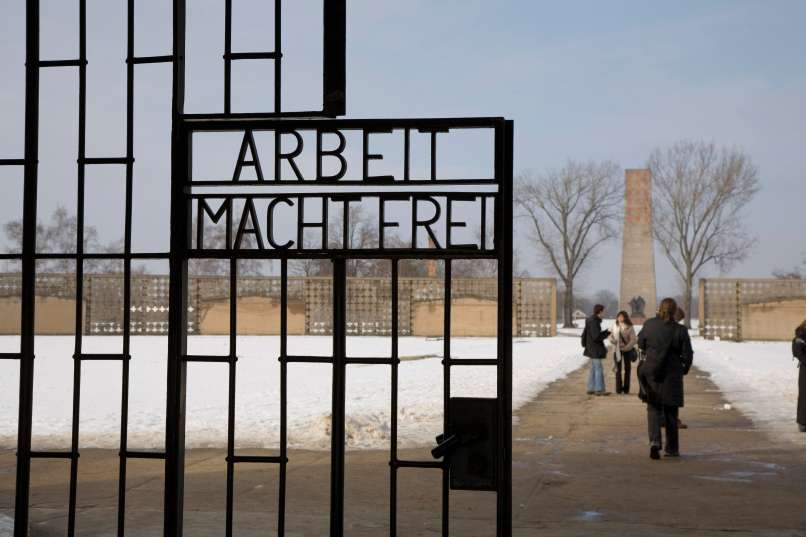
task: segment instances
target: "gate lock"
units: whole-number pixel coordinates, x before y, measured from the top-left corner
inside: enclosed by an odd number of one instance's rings
[[[435,459],[444,458],[449,470],[450,488],[456,490],[476,490],[497,491],[498,438],[497,399],[483,398],[450,398],[449,406],[448,430],[436,437],[437,446],[430,452]]]

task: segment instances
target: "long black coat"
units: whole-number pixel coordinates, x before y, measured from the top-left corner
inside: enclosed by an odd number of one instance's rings
[[[792,348],[793,354],[800,362],[798,387],[799,389],[797,415],[797,424],[806,425],[806,331],[796,335],[796,339],[793,341]]]
[[[584,348],[584,356],[596,359],[604,359],[607,355],[607,351],[604,342],[610,331],[602,331],[601,326],[602,320],[598,316],[594,315],[586,319],[585,326],[582,336],[581,341]]]
[[[674,322],[667,322],[657,317],[647,321],[638,336],[638,346],[646,353],[646,359],[638,368],[638,378],[645,392],[645,400],[653,404],[680,407],[684,406],[684,392],[683,377],[688,373],[693,361],[693,351],[688,330],[683,326]]]

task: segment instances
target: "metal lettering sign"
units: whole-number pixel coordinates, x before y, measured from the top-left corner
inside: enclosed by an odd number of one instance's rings
[[[493,222],[503,183],[503,156],[496,153],[505,135],[506,121],[499,117],[464,120],[371,120],[285,121],[281,128],[271,121],[225,131],[242,139],[237,151],[233,148],[231,178],[207,177],[192,151],[192,139],[221,132],[221,122],[186,122],[191,165],[198,177],[187,177],[185,192],[190,202],[194,232],[189,247],[191,256],[250,255],[277,257],[333,253],[363,256],[396,253],[436,255],[492,255],[495,251],[494,234],[488,224]],[[498,158],[490,177],[449,179],[439,178],[443,163],[438,160],[438,133],[442,140],[472,130],[490,131],[492,144],[488,152]],[[369,204],[375,218],[373,224],[379,238],[377,244],[357,249],[349,241],[351,208]],[[413,178],[411,167],[411,138],[413,132],[430,138],[427,177]],[[385,134],[398,142],[397,155],[383,154],[372,148],[373,135]],[[376,174],[372,167],[386,156],[402,163],[396,173]],[[256,133],[269,138],[270,154],[263,154],[255,140]],[[225,241],[209,241],[210,228],[223,228]],[[328,215],[336,211],[341,229],[334,229]],[[299,163],[304,159],[314,163],[308,176]],[[348,147],[346,132],[352,134],[360,147]],[[315,147],[306,147],[303,135],[316,140]],[[333,170],[325,174],[328,163]],[[347,153],[355,156],[349,163]],[[314,237],[306,243],[306,234]]]

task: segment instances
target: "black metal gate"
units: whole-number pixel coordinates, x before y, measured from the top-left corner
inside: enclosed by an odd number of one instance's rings
[[[285,535],[287,464],[287,372],[296,363],[323,363],[332,366],[332,404],[330,502],[330,535],[344,535],[345,381],[350,364],[388,364],[391,390],[390,505],[389,534],[397,534],[397,474],[407,468],[430,468],[442,475],[442,534],[448,536],[450,489],[457,488],[494,491],[497,496],[497,535],[511,536],[512,242],[512,122],[499,118],[415,119],[327,119],[345,114],[345,0],[324,0],[323,108],[310,112],[285,112],[282,106],[281,0],[275,0],[274,51],[265,52],[232,52],[232,0],[222,0],[225,7],[224,80],[224,113],[185,114],[185,0],[173,0],[173,49],[170,55],[139,57],[134,54],[134,0],[128,0],[127,97],[127,154],[119,157],[87,157],[84,145],[84,119],[86,103],[86,0],[79,0],[79,58],[42,61],[39,52],[39,0],[26,0],[26,134],[24,158],[1,160],[0,165],[24,166],[23,237],[21,254],[3,257],[22,261],[21,350],[1,357],[20,360],[20,390],[15,537],[25,537],[29,523],[30,469],[32,458],[61,458],[71,460],[67,535],[75,533],[81,363],[87,360],[115,360],[123,362],[118,520],[118,535],[124,535],[127,459],[148,458],[165,459],[164,535],[183,535],[186,374],[188,362],[211,362],[228,364],[226,535],[232,535],[235,465],[247,463],[278,465],[278,535]],[[401,460],[398,456],[398,276],[401,262],[411,259],[431,259],[444,261],[444,343],[443,352],[444,430],[433,460]],[[237,350],[237,268],[240,259],[279,259],[282,284],[280,356],[280,450],[276,456],[237,455],[234,444]],[[37,261],[57,257],[76,261],[76,322],[73,388],[72,448],[63,452],[31,451],[34,368],[34,299]],[[75,67],[79,70],[78,237],[75,254],[42,254],[36,249],[39,71],[48,67]],[[164,452],[129,451],[126,440],[132,260],[168,258],[170,278],[166,444]],[[146,63],[171,63],[173,67],[170,251],[166,253],[132,253],[132,119],[134,66]],[[477,360],[451,356],[451,265],[461,258],[494,262],[498,280],[497,355]],[[347,261],[360,258],[387,259],[391,270],[391,355],[348,357],[346,346]],[[320,259],[332,261],[332,356],[304,356],[288,354],[288,263],[298,259]],[[213,258],[229,262],[230,302],[229,352],[223,356],[187,353],[188,262]],[[83,352],[81,334],[83,263],[98,256],[123,262],[124,298],[123,349],[120,354],[90,354]],[[125,166],[126,174],[125,246],[122,254],[96,254],[83,252],[84,168],[97,164]],[[489,131],[494,159],[491,177],[442,179],[438,176],[437,137],[468,129]],[[256,59],[274,61],[274,98],[271,112],[232,113],[232,61]],[[232,178],[195,177],[193,143],[199,136],[222,132],[236,135],[241,141]],[[497,398],[487,400],[451,399],[451,369],[464,366],[488,366],[497,380]],[[378,208],[378,244],[358,249],[347,241],[350,204],[370,200]],[[374,134],[394,133],[401,140],[402,174],[370,175],[370,162],[383,159],[370,148]],[[412,132],[430,137],[430,177],[415,179],[410,172],[410,143]],[[458,215],[462,204],[477,211],[480,235],[477,241],[457,244],[452,232],[469,224]],[[404,225],[395,219],[391,204],[406,205],[410,235],[406,243],[385,244],[385,232]],[[254,135],[274,136],[274,174],[264,174]],[[338,203],[344,210],[342,244],[328,243],[328,207]],[[304,177],[295,162],[305,150],[304,133],[315,138],[315,149],[308,151],[317,164],[315,176]],[[226,226],[224,247],[205,247],[204,234],[206,223]],[[350,173],[347,167],[348,139],[360,139],[361,174]],[[319,203],[319,221],[306,221],[304,206]],[[276,216],[281,209],[297,211],[296,227]],[[321,243],[312,246],[303,239],[311,228],[321,233]],[[326,174],[323,161],[339,164],[337,173]],[[247,181],[240,174],[250,167],[255,178]],[[290,181],[280,173],[284,166],[293,172]],[[284,140],[294,144],[294,150],[285,150]],[[466,419],[473,413],[487,418]],[[443,232],[433,231],[440,220]],[[433,214],[424,217],[424,206]]]

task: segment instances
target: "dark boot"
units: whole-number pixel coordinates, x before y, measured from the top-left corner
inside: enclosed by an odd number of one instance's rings
[[[799,431],[802,432],[806,433],[806,425],[800,424],[799,425]]]
[[[660,447],[658,446],[651,446],[650,453],[650,458],[653,460],[659,460],[660,458]]]

